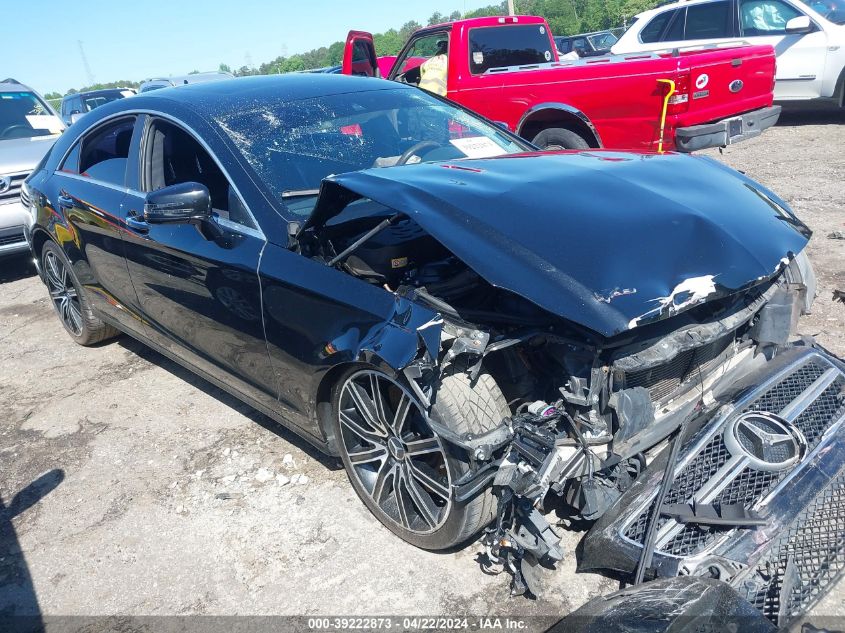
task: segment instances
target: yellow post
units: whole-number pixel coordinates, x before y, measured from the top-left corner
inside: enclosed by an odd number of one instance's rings
[[[658,153],[663,153],[664,132],[669,100],[675,92],[675,82],[670,79],[657,79],[658,83],[665,83],[669,85],[669,89],[664,98],[660,124],[660,133],[658,149]]]

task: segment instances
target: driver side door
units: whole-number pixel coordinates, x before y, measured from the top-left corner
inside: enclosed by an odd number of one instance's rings
[[[126,200],[127,234],[125,240],[126,259],[131,279],[137,294],[141,316],[150,327],[152,342],[165,352],[186,362],[205,376],[235,388],[240,393],[268,408],[275,409],[278,388],[265,342],[257,265],[267,241],[238,191],[207,146],[196,136],[174,120],[149,116],[141,144],[139,192],[129,194]],[[144,206],[147,193],[182,183],[199,183],[209,190],[213,214],[208,226],[198,223],[154,223],[145,221]]]

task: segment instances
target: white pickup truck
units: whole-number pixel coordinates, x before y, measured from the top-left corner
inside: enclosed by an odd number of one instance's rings
[[[845,105],[845,0],[690,0],[664,5],[637,15],[632,24],[610,51],[615,54],[715,45],[739,39],[755,44],[772,44],[777,54],[775,101],[805,100],[823,98],[836,100],[840,106]]]

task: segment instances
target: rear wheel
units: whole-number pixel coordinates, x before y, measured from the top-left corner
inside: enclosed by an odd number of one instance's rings
[[[78,344],[86,346],[93,345],[118,335],[118,331],[95,316],[82,291],[82,287],[62,249],[53,242],[47,241],[44,246],[41,254],[43,272],[53,306],[56,313],[66,330]]]
[[[371,512],[386,526],[404,540],[420,548],[435,550],[450,548],[477,534],[493,515],[493,497],[489,490],[461,504],[451,497],[451,485],[471,468],[465,452],[443,442],[430,430],[424,409],[404,383],[377,370],[357,368],[346,374],[335,388],[333,421],[342,459],[354,489]],[[463,366],[450,368],[437,386],[433,398],[431,414],[434,419],[457,433],[481,433],[497,426],[509,411],[503,395],[491,377],[484,372],[472,384]]]
[[[576,132],[565,128],[547,128],[538,133],[531,142],[544,150],[579,149],[590,149],[589,141]]]

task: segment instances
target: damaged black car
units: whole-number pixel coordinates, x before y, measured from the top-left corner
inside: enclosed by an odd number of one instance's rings
[[[424,549],[449,549],[483,533],[489,563],[509,569],[515,594],[541,592],[543,570],[570,554],[580,566],[640,582],[662,577],[703,576],[728,583],[772,622],[785,622],[804,611],[843,572],[845,507],[845,365],[811,341],[795,336],[797,319],[812,303],[816,283],[804,250],[811,232],[774,192],[706,157],[600,151],[543,153],[495,124],[421,90],[372,79],[307,74],[234,80],[165,90],[105,105],[60,139],[22,192],[33,219],[28,238],[58,316],[73,339],[87,346],[126,332],[198,373],[343,461],[354,489],[376,518],[403,539]],[[563,552],[549,513],[592,527],[577,552]]]

